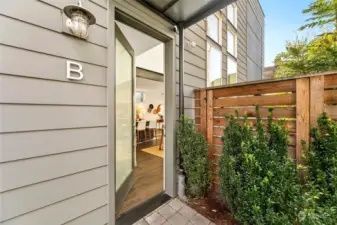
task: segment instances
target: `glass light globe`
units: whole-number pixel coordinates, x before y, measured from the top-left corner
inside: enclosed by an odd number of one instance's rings
[[[78,37],[86,39],[88,36],[88,30],[89,26],[94,24],[96,23],[96,19],[94,15],[88,10],[82,7],[82,5],[81,1],[79,1],[79,5],[69,5],[65,6],[63,10],[65,14],[68,18],[66,22],[66,26],[72,31],[72,33]]]
[[[71,18],[69,22],[67,22],[67,25],[71,30],[73,34],[81,38],[85,38],[85,40],[88,36],[89,21],[88,17],[79,11],[77,12],[73,12]]]

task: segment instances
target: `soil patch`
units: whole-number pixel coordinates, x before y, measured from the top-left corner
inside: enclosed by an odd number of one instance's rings
[[[202,199],[192,199],[188,200],[187,204],[192,208],[202,215],[217,225],[240,225],[233,218],[228,210],[221,201],[213,198],[206,198]]]

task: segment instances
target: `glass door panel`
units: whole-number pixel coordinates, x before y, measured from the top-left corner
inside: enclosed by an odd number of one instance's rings
[[[116,38],[116,190],[118,190],[123,184],[131,173],[133,168],[132,169],[133,159],[133,127],[133,60],[132,56],[121,42],[121,41]]]

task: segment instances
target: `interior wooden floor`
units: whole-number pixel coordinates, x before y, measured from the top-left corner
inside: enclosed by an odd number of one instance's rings
[[[137,153],[136,157],[137,161],[137,165],[134,171],[133,186],[131,190],[123,204],[121,211],[119,213],[120,215],[124,213],[154,196],[159,193],[163,191],[163,158],[152,155],[145,152],[141,151],[141,149],[148,148],[154,146],[159,145],[159,139],[157,144],[155,141],[146,142],[141,144],[137,147]]]

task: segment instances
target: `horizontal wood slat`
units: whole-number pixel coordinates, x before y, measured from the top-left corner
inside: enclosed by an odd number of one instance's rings
[[[325,111],[328,115],[330,117],[335,120],[337,120],[337,105],[325,105]]]
[[[240,106],[252,106],[256,105],[265,106],[272,106],[291,105],[295,105],[296,103],[296,95],[294,94],[281,94],[280,95],[276,95],[254,96],[234,98],[214,99],[214,107],[219,107]]]
[[[216,126],[221,126],[219,127],[227,126],[228,124],[228,120],[223,118],[214,118],[213,121],[213,125]],[[295,129],[296,125],[296,121],[294,120],[286,120],[288,121],[284,121],[284,123],[285,127],[289,129],[290,131]],[[248,123],[253,125],[254,127],[256,124],[256,119],[248,119],[247,121]],[[267,120],[263,120],[263,123],[266,128],[267,122]],[[240,123],[243,124],[243,120],[240,120]],[[273,122],[278,122],[278,120],[273,120]]]
[[[195,107],[200,107],[200,100],[199,99],[195,99]]]
[[[213,154],[216,155],[221,155],[222,153],[222,147],[216,146],[214,146],[214,149]]]
[[[269,93],[288,92],[292,92],[296,90],[296,84],[294,80],[290,80],[286,81],[279,81],[267,83],[250,84],[236,87],[231,87],[220,89],[215,89],[214,92],[214,97],[219,97],[238,96],[249,95],[264,94]]]
[[[201,129],[200,124],[196,124],[195,127],[196,131],[201,132]]]
[[[201,122],[201,118],[199,117],[195,117],[195,124],[200,124]]]
[[[329,75],[324,77],[325,80],[324,85],[325,89],[332,88],[337,88],[337,75]]]
[[[200,108],[196,108],[194,109],[195,115],[195,117],[200,116]]]
[[[255,107],[246,107],[242,108],[214,108],[214,116],[235,115],[235,112],[237,109],[239,116],[244,116],[246,112],[248,117],[256,117],[256,112]],[[275,107],[277,108],[273,108],[273,117],[282,118],[296,118],[296,109],[293,107]],[[267,118],[269,113],[269,108],[263,107],[261,107],[259,111],[262,118]]]
[[[325,104],[337,104],[337,90],[325,90],[324,94],[324,98]]]
[[[194,92],[195,99],[200,99],[200,91],[196,90]]]
[[[296,136],[294,135],[289,135],[288,140],[289,141],[288,145],[291,146],[296,146]],[[222,146],[223,144],[222,140],[221,142],[221,137],[217,136],[214,136],[213,139],[213,143],[214,145],[218,145]]]

